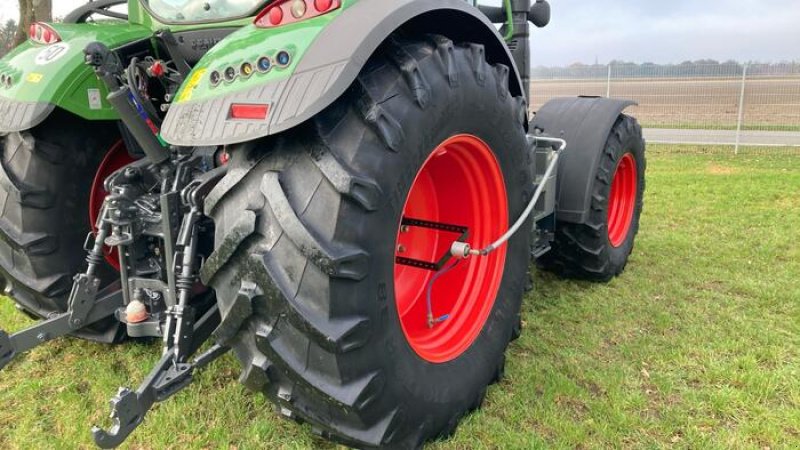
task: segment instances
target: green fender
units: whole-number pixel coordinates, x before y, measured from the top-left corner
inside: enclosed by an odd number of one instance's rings
[[[20,131],[34,127],[43,121],[56,106],[88,120],[111,120],[119,118],[106,99],[107,92],[90,67],[85,65],[83,50],[90,42],[99,41],[114,49],[131,42],[148,38],[153,33],[148,28],[138,25],[132,25],[122,21],[102,21],[95,23],[73,24],[51,24],[52,28],[58,32],[62,39],[59,43],[47,45],[27,41],[0,60],[0,77],[11,78],[10,88],[7,84],[0,85],[0,132]]]
[[[508,69],[510,88],[513,95],[522,95],[522,84],[512,57],[501,36],[485,15],[464,0],[342,0],[342,7],[322,16],[274,28],[259,28],[252,24],[243,27],[212,48],[197,64],[177,95],[176,101],[171,105],[161,130],[161,137],[170,144],[185,146],[224,145],[239,143],[279,133],[303,123],[330,105],[352,85],[365,63],[381,44],[400,28],[407,28],[410,34],[421,37],[429,33],[446,35],[457,41],[484,44],[475,51],[484,51],[490,63],[504,64]],[[256,66],[259,59],[266,57],[275,62],[280,51],[290,55],[286,65],[272,64],[270,69],[243,75],[243,65]],[[256,117],[237,118],[231,113],[233,105],[255,106]],[[225,72],[231,73],[229,79],[225,79]]]

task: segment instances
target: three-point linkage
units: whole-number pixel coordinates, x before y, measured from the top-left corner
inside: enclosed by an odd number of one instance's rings
[[[219,311],[215,302],[196,320],[197,310],[190,302],[197,284],[200,257],[197,250],[202,202],[210,190],[223,175],[225,171],[213,171],[188,183],[180,192],[182,207],[187,210],[183,217],[177,236],[173,236],[174,228],[164,225],[164,239],[175,243],[173,274],[168,284],[175,286],[171,292],[177,292],[166,311],[166,323],[163,333],[164,350],[160,360],[140,386],[134,391],[129,388],[121,388],[111,401],[111,414],[114,424],[108,431],[96,426],[92,430],[94,441],[100,448],[113,448],[119,446],[142,422],[145,416],[154,404],[166,400],[192,383],[194,371],[199,370],[227,352],[228,348],[216,344],[190,362],[190,359],[209,338],[220,323]]]

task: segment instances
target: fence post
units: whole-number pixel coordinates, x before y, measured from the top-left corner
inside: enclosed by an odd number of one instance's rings
[[[608,66],[607,77],[607,87],[606,98],[610,98],[611,88],[612,65],[609,62]]]
[[[738,115],[737,124],[736,136],[735,151],[735,155],[738,155],[741,139],[742,126],[743,124],[744,110],[745,92],[747,72],[748,68],[748,64],[746,62],[743,66],[743,70],[742,74],[740,94]]]

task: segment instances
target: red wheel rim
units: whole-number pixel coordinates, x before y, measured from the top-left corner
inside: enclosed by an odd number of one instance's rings
[[[427,311],[426,292],[435,271],[394,263],[394,284],[396,305],[403,331],[409,344],[420,357],[429,362],[442,363],[455,359],[468,349],[479,335],[489,317],[502,280],[506,256],[506,245],[488,256],[471,258],[461,262],[454,269],[438,278],[432,288],[431,304],[434,317],[449,316],[446,320],[429,326]],[[416,176],[404,206],[403,217],[469,227],[468,243],[475,248],[484,248],[508,229],[508,204],[504,178],[496,157],[486,143],[473,135],[457,135],[445,141],[431,153]],[[395,248],[396,256],[431,262],[439,261],[459,235],[425,228],[399,226]]]
[[[129,154],[122,140],[120,140],[110,148],[100,165],[95,175],[90,193],[89,206],[89,217],[92,228],[95,233],[97,232],[96,224],[105,198],[107,194],[103,185],[106,178],[119,169],[135,161]],[[117,270],[119,270],[119,261],[116,249],[105,248],[105,256],[108,263]]]
[[[609,241],[613,247],[619,247],[626,241],[632,222],[638,191],[638,176],[636,162],[631,153],[626,153],[618,163],[612,182],[608,208],[608,235]]]

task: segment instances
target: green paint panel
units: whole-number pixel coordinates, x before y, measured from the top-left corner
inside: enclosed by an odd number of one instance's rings
[[[342,12],[343,8],[325,15],[304,21],[273,28],[259,28],[251,23],[227,37],[207,53],[198,63],[177,96],[177,103],[204,101],[254,87],[254,86],[287,78],[291,75],[307,50],[322,30]],[[250,63],[256,68],[259,58],[268,56],[273,64],[268,72],[255,71],[250,77],[241,76],[241,68],[244,63]],[[287,51],[290,56],[290,64],[280,67],[275,58],[280,51]],[[221,75],[222,81],[215,86],[211,81],[211,74],[216,71]],[[230,67],[237,73],[232,82],[225,79],[225,73]]]
[[[100,41],[113,48],[130,42],[148,37],[152,33],[148,28],[119,21],[107,21],[98,23],[76,24],[52,24],[62,38],[62,42],[51,45],[42,45],[28,41],[18,47],[0,61],[0,73],[12,74],[13,80],[13,87],[0,87],[0,97],[31,102],[49,102],[85,118],[93,120],[112,119],[118,117],[105,100],[107,93],[95,76],[91,68],[85,65],[83,50],[90,42]],[[100,104],[94,103],[90,106],[90,95],[97,98],[97,89],[99,89]]]
[[[51,103],[89,120],[107,120],[119,118],[106,100],[107,91],[84,61],[83,49],[91,42],[99,41],[112,48],[149,37],[157,30],[168,28],[174,32],[224,27],[243,27],[218,44],[201,59],[179,91],[176,102],[204,101],[262,84],[288,78],[293,72],[307,50],[322,30],[342,12],[359,0],[344,0],[341,8],[319,17],[274,28],[256,28],[252,17],[224,22],[207,24],[165,25],[150,16],[137,0],[129,0],[129,21],[105,20],[94,23],[76,24],[52,24],[62,38],[61,44],[41,45],[29,41],[18,47],[0,61],[0,72],[12,77],[12,87],[0,86],[0,97],[22,101]],[[273,64],[271,70],[263,72],[256,69],[252,75],[245,77],[240,75],[242,64],[247,62],[257,68],[258,58],[269,57]],[[276,57],[281,50],[290,54],[290,62],[284,66],[277,64]],[[208,79],[214,70],[223,75],[223,80],[215,87]],[[237,72],[234,81],[224,81],[224,73],[230,66]]]

